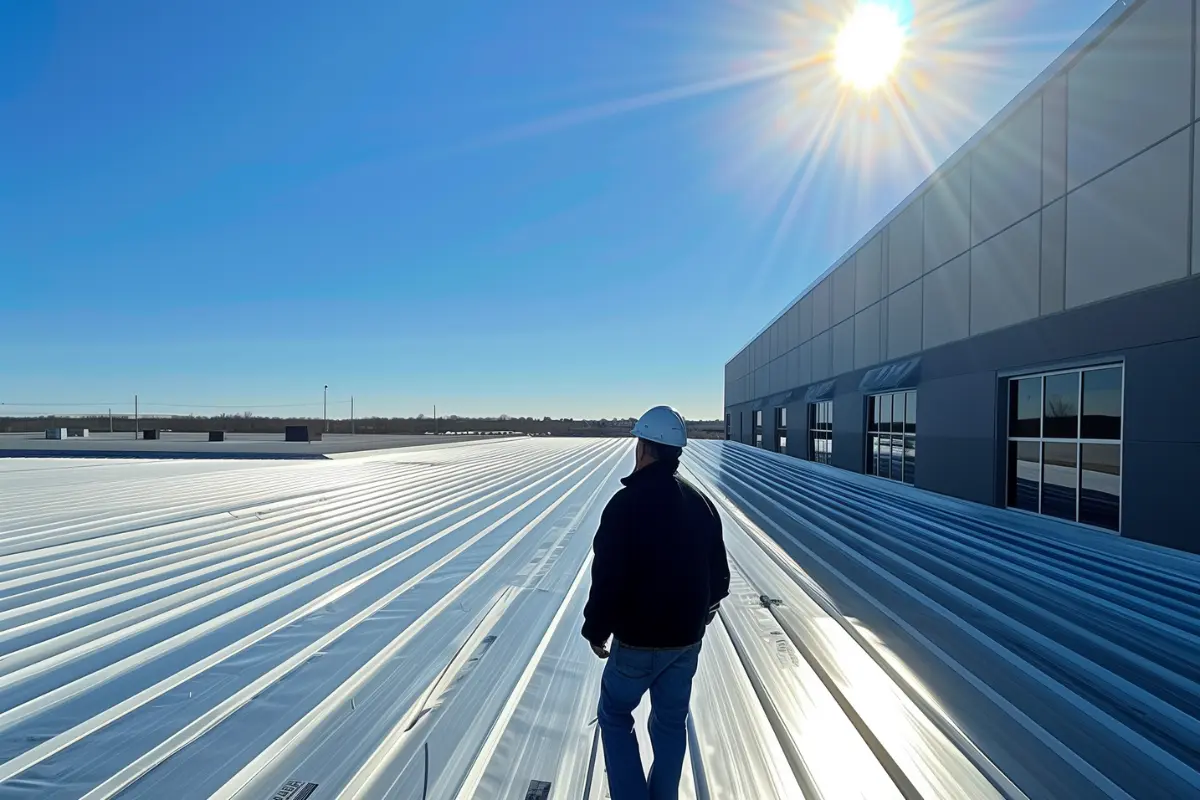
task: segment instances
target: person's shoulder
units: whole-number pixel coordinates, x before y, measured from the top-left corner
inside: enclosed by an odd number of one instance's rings
[[[688,480],[678,475],[677,480],[684,494],[695,502],[704,505],[711,512],[715,514],[715,507],[708,495]]]
[[[613,513],[622,510],[628,506],[632,498],[631,487],[623,486],[610,497],[605,507],[606,512]]]

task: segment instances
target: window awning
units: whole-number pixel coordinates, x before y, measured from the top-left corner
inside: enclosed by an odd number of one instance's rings
[[[865,373],[860,382],[859,389],[865,394],[874,394],[900,388],[914,388],[919,378],[921,357],[916,357],[874,368]]]
[[[794,389],[785,392],[779,393],[763,398],[758,399],[751,404],[751,409],[756,411],[768,408],[780,407],[785,406],[797,400],[800,394],[800,389]]]
[[[805,395],[805,403],[813,403],[832,398],[836,387],[836,380],[829,380],[809,387]]]

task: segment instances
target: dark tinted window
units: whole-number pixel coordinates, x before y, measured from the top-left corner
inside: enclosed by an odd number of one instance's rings
[[[876,398],[879,408],[879,418],[880,422],[879,431],[888,432],[891,430],[890,425],[892,421],[892,407],[893,395],[881,395]]]
[[[1048,515],[1070,520],[1076,520],[1076,488],[1078,484],[1078,474],[1076,466],[1076,443],[1045,442],[1043,446],[1043,468],[1042,513]]]
[[[914,436],[905,436],[904,441],[903,482],[913,484],[915,480],[915,450],[916,448]]]
[[[1040,436],[1042,404],[1041,400],[1042,381],[1040,377],[1010,381],[1010,422],[1009,437],[1036,438]]]
[[[1039,442],[1021,442],[1010,442],[1009,449],[1008,506],[1033,512],[1038,512],[1040,472],[1039,462],[1040,446]]]
[[[916,430],[916,402],[917,396],[915,391],[906,393],[905,416],[904,415],[905,424],[904,428],[906,433],[915,434]]]
[[[1083,398],[1081,428],[1081,439],[1120,439],[1121,433],[1122,373],[1120,368],[1084,371],[1083,376]]]
[[[1048,438],[1076,438],[1078,433],[1079,383],[1079,372],[1064,373],[1045,377],[1044,430],[1043,437]]]
[[[1081,488],[1079,502],[1079,522],[1119,531],[1121,486],[1120,475],[1120,445],[1082,444],[1080,460],[1081,478]]]

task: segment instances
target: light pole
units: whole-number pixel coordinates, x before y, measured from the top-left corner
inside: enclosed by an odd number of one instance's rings
[[[328,433],[327,397],[329,385],[324,385],[323,406],[323,420],[324,432]]]

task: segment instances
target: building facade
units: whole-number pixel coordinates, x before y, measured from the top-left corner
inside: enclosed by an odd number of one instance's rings
[[[1055,63],[725,366],[727,438],[981,503],[1062,518],[1101,531],[1200,552],[1200,518],[1192,493],[1200,488],[1200,266],[1196,261],[1197,212],[1196,123],[1200,116],[1196,0],[1134,0],[1118,3]]]

